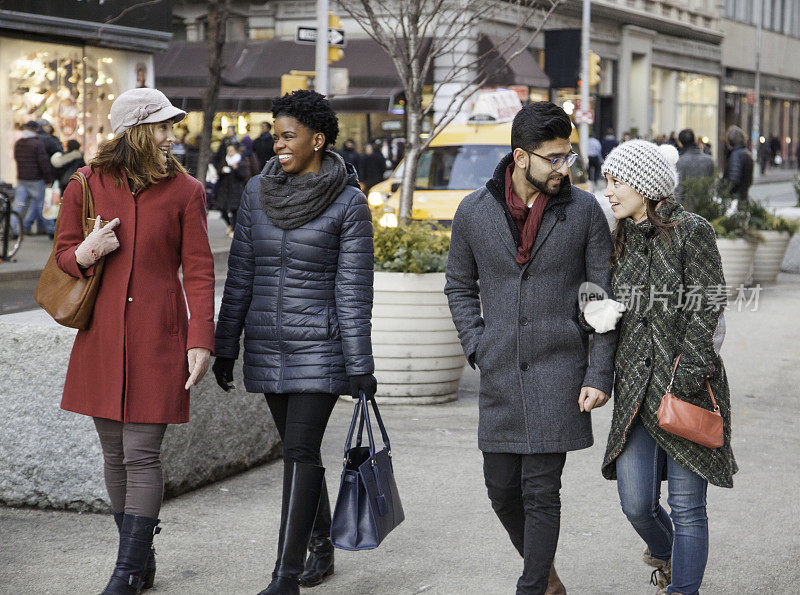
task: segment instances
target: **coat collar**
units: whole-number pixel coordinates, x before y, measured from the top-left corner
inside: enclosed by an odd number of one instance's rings
[[[651,237],[655,235],[656,229],[648,218],[637,224],[629,217],[624,220],[626,232],[633,237],[640,236]],[[656,209],[656,213],[664,219],[668,221],[674,221],[682,217],[685,212],[684,207],[677,203],[671,200],[665,200]]]
[[[508,153],[498,164],[491,179],[487,181],[486,188],[497,204],[497,208],[490,208],[493,222],[504,244],[515,259],[517,255],[517,247],[520,242],[519,233],[514,223],[505,200],[505,174],[506,170],[513,160],[513,153]],[[538,233],[532,250],[531,257],[526,266],[530,264],[543,243],[547,238],[558,220],[566,220],[566,204],[572,200],[572,186],[570,180],[566,177],[557,195],[551,197],[545,208],[541,226]]]

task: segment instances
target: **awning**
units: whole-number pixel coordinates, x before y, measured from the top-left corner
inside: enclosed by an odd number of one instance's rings
[[[314,70],[314,46],[297,44],[292,41],[269,40],[234,42],[226,44],[224,51],[220,111],[265,111],[271,108],[271,100],[279,95],[281,75],[293,70]],[[331,96],[332,105],[337,111],[352,112],[389,112],[403,88],[391,59],[377,43],[370,39],[357,39],[347,42],[344,58],[331,67],[348,68],[349,92],[342,96]],[[206,42],[173,42],[168,52],[155,56],[156,85],[178,106],[190,110],[198,110],[208,80],[207,51]]]
[[[512,43],[487,35],[480,35],[478,46],[479,55],[483,56],[481,68],[490,75],[484,85],[491,86],[523,85],[540,88],[549,88],[550,84],[549,77],[544,73],[534,55],[526,48],[507,64],[502,56],[509,56],[519,49]]]

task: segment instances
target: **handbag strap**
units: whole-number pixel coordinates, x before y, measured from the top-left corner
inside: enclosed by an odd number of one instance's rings
[[[672,388],[677,368],[682,354],[679,354],[676,359],[673,368],[672,373],[669,384],[667,388],[667,392],[671,394],[672,392]],[[719,407],[715,399],[709,382],[707,378],[705,378],[705,383],[713,405],[715,412],[719,411]]]
[[[87,221],[95,217],[94,201],[85,176],[82,172],[76,171],[70,178],[70,180],[75,180],[80,183],[82,191],[82,229],[84,237],[87,237],[92,230]]]
[[[347,452],[351,449],[352,440],[355,429],[356,424],[359,419],[359,415],[361,408],[361,401],[357,400],[355,403],[353,416],[351,422],[346,439],[344,447],[344,465],[347,461]]]

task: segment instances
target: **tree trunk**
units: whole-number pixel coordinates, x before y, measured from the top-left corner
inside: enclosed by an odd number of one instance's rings
[[[223,67],[222,60],[222,54],[226,38],[227,21],[230,10],[230,0],[208,0],[207,5],[208,9],[207,18],[208,27],[206,36],[208,56],[209,80],[202,99],[203,125],[201,137],[197,171],[197,179],[205,183],[207,168],[211,158],[211,146],[213,120],[216,115]]]
[[[421,99],[417,105],[409,100],[407,104],[407,141],[404,159],[404,168],[400,191],[398,223],[402,225],[409,223],[412,218],[413,195],[416,184],[416,172],[420,154],[422,123]]]

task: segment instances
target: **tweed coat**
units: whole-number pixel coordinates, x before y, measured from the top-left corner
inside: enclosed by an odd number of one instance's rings
[[[95,212],[105,220],[120,219],[121,223],[115,231],[120,247],[107,255],[90,325],[87,329],[78,331],[71,353],[61,405],[64,410],[129,423],[183,423],[189,421],[190,395],[184,387],[189,376],[186,349],[197,347],[213,350],[214,330],[214,266],[207,233],[204,187],[188,174],[181,174],[143,189],[132,195],[127,185],[116,185],[112,176],[94,172],[87,166],[78,170],[86,176],[95,204]],[[66,186],[62,202],[60,228],[56,243],[56,258],[59,268],[74,278],[94,275],[94,267],[79,269],[74,253],[82,241],[82,196],[80,184],[73,180]],[[187,319],[187,300],[191,317]]]
[[[480,368],[478,445],[482,451],[523,454],[564,452],[588,447],[593,444],[590,414],[579,410],[578,399],[582,386],[590,386],[611,394],[616,331],[596,336],[589,350],[589,335],[578,322],[578,294],[581,283],[591,281],[611,294],[609,262],[611,243],[607,221],[595,197],[564,182],[561,191],[548,201],[529,263],[518,265],[516,231],[504,199],[504,176],[512,154],[502,160],[487,185],[464,198],[454,215],[445,290],[465,355]]]
[[[374,370],[371,342],[371,322],[374,249],[371,214],[354,172],[350,167],[347,187],[321,215],[296,229],[283,230],[274,225],[262,207],[260,199],[260,177],[256,176],[249,181],[241,201],[228,264],[229,268],[216,331],[215,352],[218,357],[237,359],[239,353],[239,338],[244,328],[244,384],[248,392],[350,394],[349,376],[371,374]]]
[[[706,220],[671,201],[659,205],[657,213],[678,224],[672,229],[671,244],[659,235],[648,220],[636,225],[629,219],[624,219],[626,238],[624,255],[614,267],[612,279],[617,299],[629,305],[618,326],[620,332],[615,364],[616,373],[612,421],[602,472],[607,479],[616,479],[615,460],[625,447],[634,421],[638,415],[647,430],[672,459],[715,485],[732,488],[732,476],[738,469],[731,448],[731,410],[728,384],[724,364],[713,348],[713,334],[725,305],[723,273],[714,231]],[[724,421],[724,444],[721,448],[711,449],[666,432],[659,427],[656,413],[669,382],[674,361],[679,353],[681,357],[672,391],[678,398],[708,409],[713,408],[704,382],[707,376]]]

